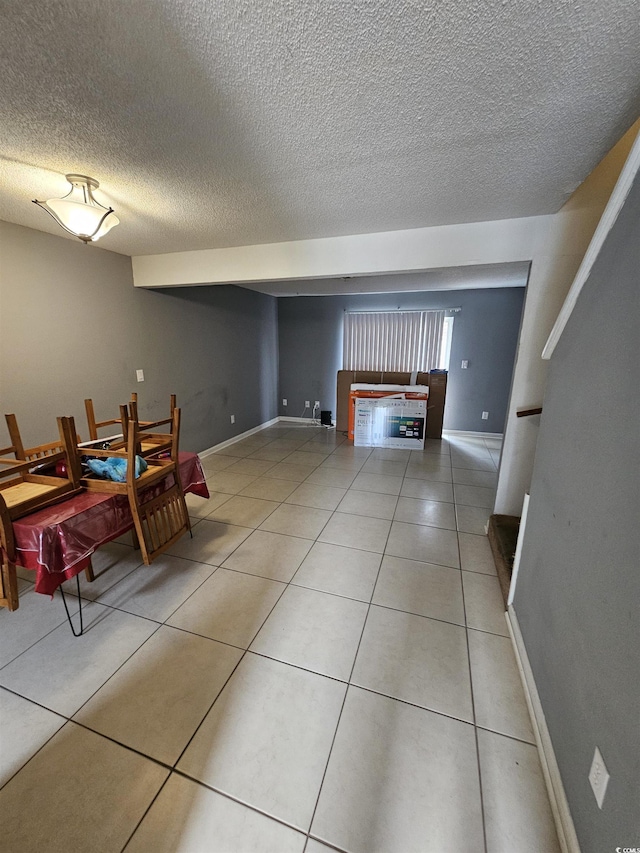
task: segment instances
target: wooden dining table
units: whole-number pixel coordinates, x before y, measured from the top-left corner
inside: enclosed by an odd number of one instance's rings
[[[16,565],[35,572],[35,592],[52,595],[63,582],[76,576],[90,566],[91,556],[98,547],[121,536],[134,528],[127,495],[104,494],[86,491],[67,500],[48,507],[13,521],[13,528],[16,550]],[[208,498],[209,494],[204,473],[198,455],[191,452],[179,451],[180,476],[184,492]],[[157,492],[162,492],[162,483]]]

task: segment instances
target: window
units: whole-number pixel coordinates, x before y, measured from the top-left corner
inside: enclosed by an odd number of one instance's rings
[[[433,369],[448,369],[454,316],[444,316],[448,313],[443,310],[428,311],[360,312],[349,312],[345,314],[344,335],[343,368],[349,370],[370,370],[412,372],[427,372]]]

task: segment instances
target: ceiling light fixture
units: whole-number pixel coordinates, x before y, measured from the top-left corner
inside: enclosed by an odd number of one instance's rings
[[[67,174],[66,178],[72,187],[69,193],[62,198],[43,201],[33,200],[33,202],[49,213],[62,228],[85,243],[98,240],[103,236],[113,227],[119,224],[119,220],[111,207],[105,207],[95,200],[92,191],[99,187],[98,181],[88,176],[76,174]]]

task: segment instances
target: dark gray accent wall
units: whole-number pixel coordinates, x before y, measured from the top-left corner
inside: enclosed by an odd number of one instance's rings
[[[176,392],[183,420],[181,445],[198,452],[277,416],[277,299],[233,286],[219,286],[157,290],[134,289],[129,257],[0,221],[0,399],[1,413],[14,412],[27,444],[53,440],[57,434],[56,416],[74,415],[82,438],[87,436],[83,399],[92,396],[99,420],[117,416],[119,404],[127,402],[132,391],[138,391],[140,414],[152,418],[168,415],[169,395]],[[136,383],[135,370],[143,368],[146,381]],[[230,424],[230,415],[235,414],[236,424]],[[0,420],[0,436],[6,433]]]
[[[595,264],[551,360],[535,462],[530,504],[514,605],[541,700],[582,851],[593,853],[640,846],[640,512],[639,393],[638,366],[640,359],[640,180],[636,182]],[[602,811],[598,807],[587,779],[596,745],[600,750],[611,777]]]
[[[305,400],[320,400],[321,406],[336,412],[336,373],[342,367],[343,319],[345,310],[416,310],[461,307],[461,312],[455,315],[444,425],[445,429],[494,432],[503,432],[525,291],[523,287],[457,291],[435,291],[315,297],[278,298],[280,368],[279,377],[279,413],[294,416],[302,415]],[[399,277],[389,276],[389,287],[402,283]],[[461,360],[469,360],[469,369],[461,370]],[[482,421],[481,411],[489,411],[489,420]],[[282,405],[282,397],[289,401],[286,410]]]

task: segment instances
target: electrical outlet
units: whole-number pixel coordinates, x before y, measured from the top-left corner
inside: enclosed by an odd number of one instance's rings
[[[610,777],[599,749],[596,746],[589,775],[589,779],[598,807],[602,809],[608,783]]]
[[[314,408],[319,408],[320,406],[320,401],[316,400],[314,403]]]
[[[283,398],[282,401],[283,408],[284,406],[285,408],[288,404],[287,398]]]
[[[461,369],[468,369],[469,363],[469,361],[467,360],[462,360],[461,363]]]
[[[483,411],[482,414],[482,420],[488,420],[489,414],[489,412],[487,411]]]
[[[231,424],[235,424],[235,415],[232,414],[230,417],[230,420]]]
[[[310,401],[306,400],[308,401],[305,401],[305,408],[309,408],[310,406]]]
[[[138,382],[143,382],[144,380],[144,373],[143,369],[137,369],[136,372],[136,377]]]

